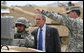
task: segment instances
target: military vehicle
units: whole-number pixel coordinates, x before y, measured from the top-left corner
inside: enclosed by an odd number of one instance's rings
[[[14,24],[15,26],[14,21],[14,17],[10,16],[1,16],[1,45],[12,45],[19,46],[19,45],[21,42],[24,43],[26,41],[23,39],[14,39],[14,28],[15,30],[14,26],[15,28]],[[27,12],[20,8],[16,7],[15,8],[7,6],[3,4],[1,4],[1,7],[5,7],[11,10],[18,11],[22,13],[27,14],[31,16],[33,16],[33,14],[29,12]],[[18,43],[19,43],[19,44],[18,44]]]
[[[22,42],[23,43],[26,41],[23,39],[14,39],[14,35],[15,29],[14,17],[10,16],[2,16],[1,19],[1,45],[9,45],[20,46],[18,45]]]

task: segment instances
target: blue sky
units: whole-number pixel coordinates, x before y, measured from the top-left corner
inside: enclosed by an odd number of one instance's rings
[[[16,5],[23,6],[27,4],[34,4],[40,6],[40,5],[44,5],[57,2],[58,1],[6,1],[8,6],[12,5]],[[59,1],[62,2],[67,2],[65,1]],[[78,1],[74,1],[72,2],[76,2]]]

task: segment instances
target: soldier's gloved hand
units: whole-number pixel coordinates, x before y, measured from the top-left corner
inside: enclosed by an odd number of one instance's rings
[[[41,14],[42,10],[38,8],[35,9],[35,14]]]

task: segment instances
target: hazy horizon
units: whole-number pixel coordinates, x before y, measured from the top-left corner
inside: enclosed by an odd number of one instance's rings
[[[11,1],[6,1],[8,6],[14,5],[12,6],[16,5],[19,6],[23,6],[28,4],[33,5],[37,5],[38,6],[50,4],[58,2],[58,1]],[[68,1],[59,1],[59,2],[63,3],[61,2],[70,2]],[[79,1],[71,1],[72,2],[74,3],[77,2]]]

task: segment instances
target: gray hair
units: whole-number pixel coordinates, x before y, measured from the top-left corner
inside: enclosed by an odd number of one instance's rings
[[[42,19],[45,20],[46,20],[46,16],[44,15],[42,15]]]
[[[46,20],[46,16],[41,14],[37,14],[36,16],[40,16],[38,15],[42,16],[42,19],[45,20]]]

